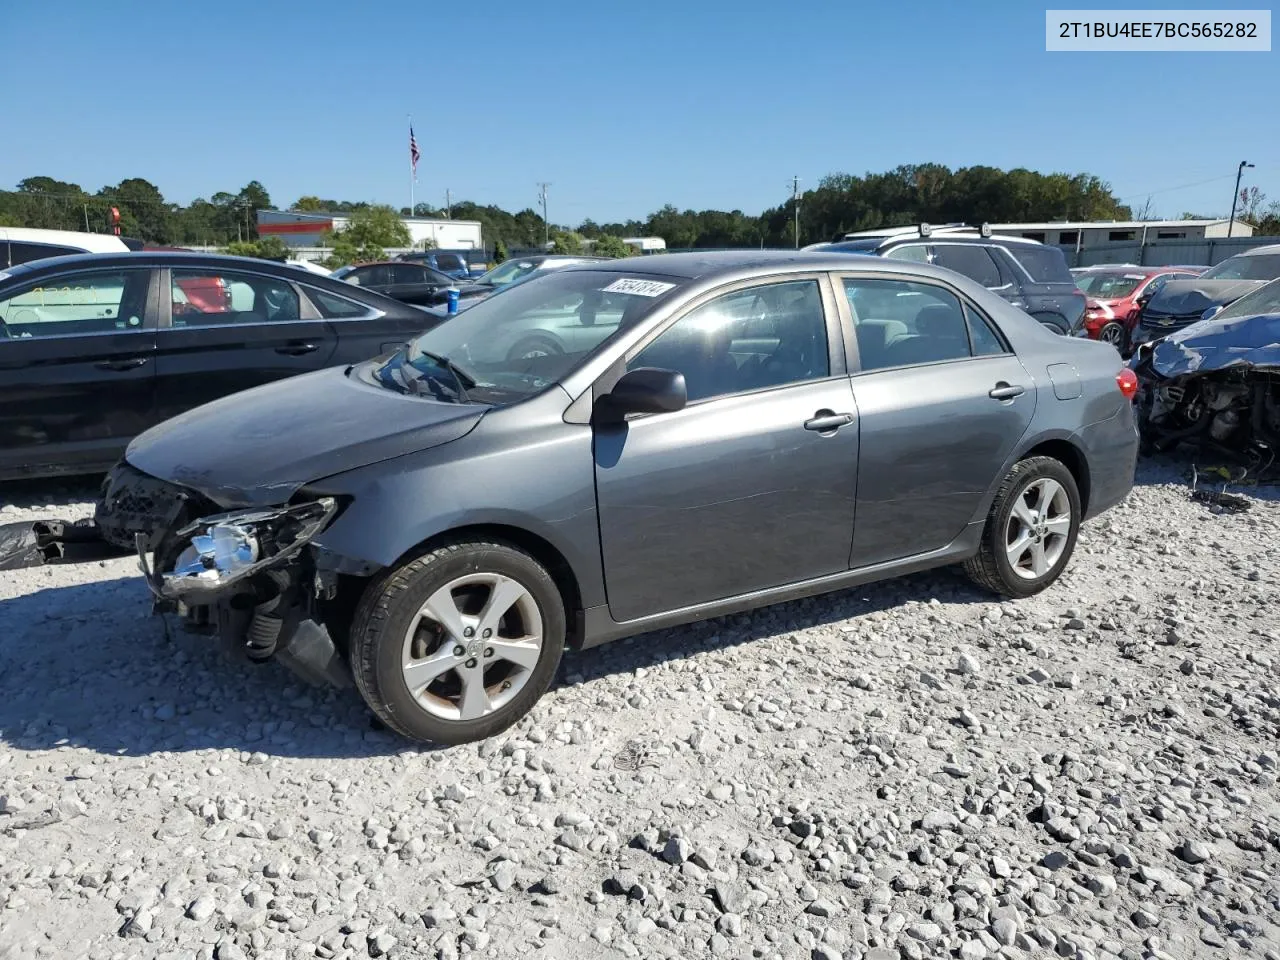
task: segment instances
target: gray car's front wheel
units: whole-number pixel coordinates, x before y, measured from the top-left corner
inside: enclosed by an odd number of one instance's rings
[[[388,727],[415,740],[454,744],[484,739],[504,730],[525,715],[550,685],[560,661],[566,630],[564,605],[553,579],[535,559],[510,545],[488,542],[455,542],[424,553],[369,585],[357,609],[351,632],[350,661],[356,684],[367,704]]]
[[[1073,552],[1081,520],[1081,507],[1077,485],[1070,471],[1058,460],[1044,456],[1028,458],[1017,463],[1003,482],[991,506],[978,553],[964,564],[967,575],[979,585],[1003,596],[1021,598],[1033,595],[1045,589],[1061,575]]]

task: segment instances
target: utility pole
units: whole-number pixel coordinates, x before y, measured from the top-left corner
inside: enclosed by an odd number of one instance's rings
[[[446,189],[446,219],[451,219],[451,189]]]
[[[547,182],[538,183],[540,190],[539,196],[542,208],[542,214],[544,222],[544,246],[549,245],[549,223],[547,217],[547,189],[551,184]]]
[[[799,178],[793,175],[793,184],[792,182],[793,194],[794,222],[794,245],[797,250],[799,247],[799,211],[798,186]]]
[[[1235,189],[1228,228],[1227,238],[1231,238],[1233,230],[1236,207],[1240,192],[1240,184],[1244,168],[1252,168],[1256,165],[1241,160],[1238,167]]]

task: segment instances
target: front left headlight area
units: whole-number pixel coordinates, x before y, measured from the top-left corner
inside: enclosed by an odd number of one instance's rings
[[[200,603],[202,597],[212,597],[243,581],[289,562],[331,522],[338,510],[338,501],[332,497],[323,498],[291,506],[236,511],[199,518],[175,532],[165,549],[154,554],[155,570],[145,572],[154,592],[164,598]]]

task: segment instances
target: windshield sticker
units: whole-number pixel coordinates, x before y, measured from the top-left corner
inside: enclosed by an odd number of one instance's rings
[[[602,292],[628,294],[646,297],[657,297],[673,288],[676,284],[666,282],[625,278],[616,280],[606,287],[602,288]]]

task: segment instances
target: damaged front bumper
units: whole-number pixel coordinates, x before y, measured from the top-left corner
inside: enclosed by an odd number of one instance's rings
[[[330,631],[330,605],[337,595],[338,573],[321,569],[311,542],[340,513],[341,505],[331,497],[278,507],[227,512],[205,512],[215,505],[186,490],[123,465],[109,476],[98,511],[105,537],[118,543],[128,536],[153,599],[153,613],[178,613],[187,632],[218,637],[225,648],[258,663],[276,659],[310,684],[346,687],[352,683],[345,659]],[[122,503],[129,508],[123,515],[112,511]]]

